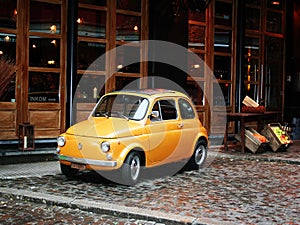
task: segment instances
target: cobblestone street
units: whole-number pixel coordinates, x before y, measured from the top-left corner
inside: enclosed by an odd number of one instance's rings
[[[1,203],[0,224],[7,224],[181,224],[258,224],[265,225],[286,224],[293,225],[300,224],[300,165],[294,161],[276,160],[259,160],[266,156],[262,154],[250,159],[246,157],[242,158],[230,153],[225,156],[220,155],[209,158],[209,166],[199,171],[188,171],[171,176],[142,182],[133,187],[122,186],[102,179],[97,173],[90,172],[81,174],[75,179],[68,179],[59,173],[57,161],[50,164],[55,167],[53,174],[44,173],[40,176],[2,178],[0,190]]]

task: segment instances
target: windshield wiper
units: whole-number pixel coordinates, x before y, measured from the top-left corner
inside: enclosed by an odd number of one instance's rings
[[[101,111],[95,113],[95,117],[99,117],[104,116],[107,118],[109,118],[109,116],[107,112],[99,112]]]
[[[128,122],[129,118],[123,114],[119,112],[113,112],[119,115],[121,117],[127,120]]]

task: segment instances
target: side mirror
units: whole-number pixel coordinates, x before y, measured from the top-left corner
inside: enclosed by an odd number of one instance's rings
[[[150,119],[155,118],[159,118],[159,111],[152,111],[150,117]]]

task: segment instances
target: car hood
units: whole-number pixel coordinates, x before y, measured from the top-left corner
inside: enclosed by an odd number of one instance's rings
[[[119,138],[124,137],[141,135],[143,131],[143,127],[141,121],[136,121],[128,120],[121,118],[117,118],[111,117],[107,118],[103,117],[93,117],[89,119],[78,123],[72,126],[68,129],[66,133],[69,134],[79,136],[95,137],[104,138]]]

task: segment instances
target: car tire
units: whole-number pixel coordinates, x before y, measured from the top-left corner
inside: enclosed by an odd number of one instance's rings
[[[141,157],[139,153],[134,151],[132,152],[130,152],[126,158],[122,167],[121,171],[123,183],[126,185],[134,185],[139,181],[141,170]]]
[[[202,168],[205,162],[207,155],[207,142],[204,140],[199,140],[195,146],[194,152],[192,156],[189,160],[187,164],[187,169],[192,170],[197,170],[200,168]]]
[[[66,176],[67,177],[73,177],[78,173],[78,169],[70,168],[72,167],[61,163],[60,166],[62,174]]]

